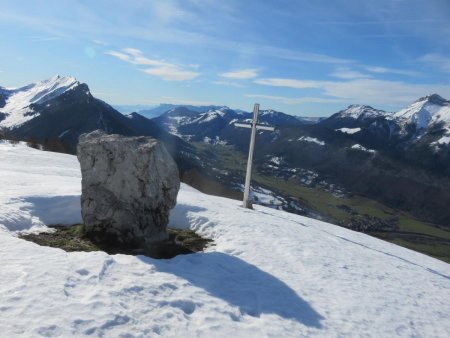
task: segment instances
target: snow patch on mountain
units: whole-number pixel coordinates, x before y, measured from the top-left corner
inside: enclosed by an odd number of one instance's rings
[[[6,115],[5,119],[0,122],[0,127],[15,128],[39,115],[39,113],[34,111],[31,105],[36,104],[42,104],[60,95],[69,90],[76,88],[80,84],[74,77],[61,77],[58,75],[49,79],[33,84],[18,88],[3,89],[3,93],[6,97],[6,103],[3,108],[0,108],[0,112]]]
[[[323,146],[325,145],[325,142],[320,140],[319,139],[307,136],[303,136],[299,138],[298,137],[298,141],[308,142],[317,144]]]
[[[433,144],[449,144],[450,142],[450,136],[444,136],[442,137],[438,140],[437,141],[432,143]]]
[[[340,129],[335,129],[335,131],[339,131],[343,133],[350,134],[354,134],[361,131],[361,128],[338,128]]]
[[[287,204],[286,200],[280,196],[279,196],[274,192],[270,190],[259,186],[254,185],[250,187],[250,193],[249,191],[250,198],[255,204],[275,209],[282,210],[282,206]],[[244,192],[244,185],[242,184],[233,185],[242,192]]]
[[[269,161],[270,162],[271,162],[277,165],[280,165],[283,160],[283,158],[282,157],[274,156],[270,158]]]
[[[273,191],[259,187],[253,187],[251,190],[250,196],[257,204],[277,209],[282,210],[282,206],[286,204],[286,200],[285,199],[281,197],[276,195]]]
[[[191,122],[193,123],[198,122],[198,123],[202,123],[209,122],[217,118],[222,117],[223,117],[225,113],[222,111],[211,111],[201,114],[199,118]]]
[[[435,153],[447,146],[450,145],[450,135],[446,135],[448,136],[443,136],[436,141],[430,143],[430,146]],[[448,132],[447,130],[447,134],[450,134],[449,130]]]
[[[365,148],[365,147],[359,144],[355,144],[350,148],[353,149],[358,150],[371,153],[376,153],[376,151],[372,149]]]

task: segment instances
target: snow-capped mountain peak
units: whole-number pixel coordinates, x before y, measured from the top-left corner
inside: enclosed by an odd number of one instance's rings
[[[80,83],[73,77],[62,77],[57,75],[49,79],[18,88],[9,88],[1,89],[1,94],[4,101],[3,107],[0,108],[0,127],[14,128],[35,117],[39,114],[33,110],[32,105],[42,104],[64,93],[77,87]]]
[[[337,113],[341,117],[347,117],[355,119],[357,119],[361,117],[365,118],[366,117],[375,117],[386,114],[383,110],[379,110],[367,105],[364,105],[354,104],[349,106],[348,107],[348,108]]]
[[[406,108],[394,114],[394,118],[400,120],[401,123],[405,125],[411,124],[415,124],[417,130],[426,128],[430,125],[442,122],[446,124],[450,123],[450,101],[444,99],[440,96],[436,94],[432,94],[419,99]]]
[[[421,98],[414,102],[420,102],[424,101],[429,102],[440,105],[450,105],[450,101],[445,99],[439,95],[435,93],[434,93]]]

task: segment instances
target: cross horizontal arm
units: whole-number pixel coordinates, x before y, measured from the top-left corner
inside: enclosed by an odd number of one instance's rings
[[[264,130],[273,131],[276,129],[273,127],[261,125],[256,125],[256,129],[260,130]]]
[[[234,123],[234,126],[248,128],[252,128],[252,125],[250,124],[238,123]]]

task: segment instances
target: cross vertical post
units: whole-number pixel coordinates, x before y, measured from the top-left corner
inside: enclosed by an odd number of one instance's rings
[[[243,205],[244,208],[253,208],[249,197],[250,193],[250,188],[252,168],[253,157],[256,135],[256,130],[264,130],[273,131],[274,129],[273,127],[265,125],[258,125],[259,104],[255,102],[253,113],[253,118],[251,124],[243,123],[235,123],[234,125],[238,127],[251,128],[251,134],[248,159],[247,166],[245,184],[244,190]]]
[[[249,199],[250,186],[252,167],[254,149],[256,134],[256,125],[258,117],[259,111],[259,104],[255,102],[253,113],[253,117],[251,129],[251,136],[249,150],[247,165],[245,185],[244,191],[243,204],[243,208],[251,208],[251,203]]]

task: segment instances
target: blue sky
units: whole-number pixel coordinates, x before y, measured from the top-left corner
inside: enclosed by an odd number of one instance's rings
[[[93,94],[111,104],[153,104],[164,103],[225,105],[250,111],[255,101],[263,107],[305,116],[329,115],[351,104],[366,104],[393,112],[426,94],[437,93],[450,100],[450,0],[314,0],[159,0],[114,0],[78,1],[0,0],[0,85],[7,87],[19,86],[45,79],[57,74],[74,76],[80,81],[88,84]]]

